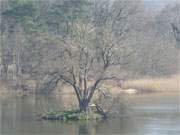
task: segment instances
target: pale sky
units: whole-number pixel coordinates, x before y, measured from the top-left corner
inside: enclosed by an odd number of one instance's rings
[[[148,8],[162,8],[167,5],[170,4],[174,4],[176,2],[180,2],[180,0],[144,0],[145,4]]]

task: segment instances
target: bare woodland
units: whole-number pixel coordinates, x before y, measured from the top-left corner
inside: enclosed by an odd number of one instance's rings
[[[104,81],[111,80],[120,81],[124,79],[135,78],[139,78],[143,76],[165,76],[179,73],[178,60],[180,44],[180,2],[173,5],[168,5],[163,9],[156,13],[151,13],[146,10],[142,0],[138,0],[130,2],[123,0],[116,0],[112,1],[106,0],[48,0],[45,2],[37,0],[1,0],[1,17],[0,67],[0,76],[1,80],[8,82],[18,88],[25,90],[32,90],[31,86],[25,84],[26,80],[33,80],[35,83],[35,90],[44,93],[49,93],[55,89],[59,83],[71,86],[75,92],[79,103],[79,107],[81,111],[85,111],[91,100],[95,92],[101,85]]]

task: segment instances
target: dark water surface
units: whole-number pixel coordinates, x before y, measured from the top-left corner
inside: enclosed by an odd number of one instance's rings
[[[36,96],[20,97],[12,96],[8,98],[4,99],[0,99],[0,135],[180,135],[180,103],[179,94],[175,93],[168,93],[164,94],[160,93],[158,94],[134,95],[126,96],[126,101],[128,105],[127,110],[127,115],[122,117],[107,120],[99,121],[68,122],[58,122],[38,121],[36,115],[44,111],[52,109],[62,108],[62,107],[57,99],[53,97]]]

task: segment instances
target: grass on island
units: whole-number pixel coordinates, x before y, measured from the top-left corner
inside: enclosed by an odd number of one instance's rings
[[[102,119],[103,117],[99,114],[95,112],[80,112],[77,110],[72,110],[70,111],[62,111],[52,112],[48,112],[41,116],[43,117],[40,117],[44,120],[60,120],[64,121],[73,120],[85,120],[98,119]]]

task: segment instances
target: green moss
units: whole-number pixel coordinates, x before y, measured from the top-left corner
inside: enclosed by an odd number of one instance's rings
[[[65,121],[70,120],[86,120],[97,119],[101,119],[103,118],[100,114],[96,113],[91,113],[93,112],[89,113],[83,112],[79,112],[76,110],[70,110],[72,111],[67,111],[59,112],[61,111],[55,112],[49,112],[45,113],[42,117],[42,119],[47,120],[61,120]]]

